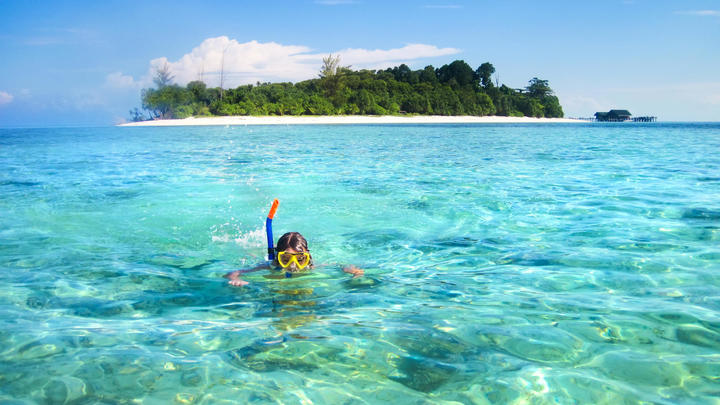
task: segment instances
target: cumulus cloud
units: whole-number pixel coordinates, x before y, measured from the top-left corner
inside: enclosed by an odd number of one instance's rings
[[[108,87],[123,89],[129,88],[131,89],[138,88],[142,87],[143,83],[142,81],[137,81],[131,76],[122,74],[121,72],[114,72],[107,75],[105,83]]]
[[[433,45],[419,44],[409,44],[401,48],[373,50],[354,48],[325,53],[313,53],[309,47],[297,45],[284,45],[273,42],[263,43],[253,41],[242,43],[224,36],[207,39],[176,61],[172,61],[165,57],[157,58],[150,61],[150,68],[146,77],[136,81],[131,77],[118,72],[108,75],[107,82],[116,85],[130,85],[134,83],[147,84],[156,70],[167,64],[174,77],[174,82],[182,85],[195,80],[202,80],[210,86],[220,86],[221,77],[225,88],[258,82],[300,81],[317,77],[324,57],[331,53],[340,56],[342,65],[350,65],[355,69],[378,69],[405,63],[409,64],[419,59],[455,54],[461,51],[455,48],[439,48]]]
[[[14,97],[13,95],[8,93],[4,91],[0,91],[0,106],[2,106],[10,103],[13,101]]]
[[[130,88],[134,87],[136,82],[132,76],[122,74],[121,72],[114,72],[107,75],[106,78],[105,84],[110,87],[121,88]]]
[[[150,74],[167,64],[174,77],[176,83],[183,84],[195,80],[202,80],[213,86],[217,86],[223,78],[223,87],[233,86],[260,81],[295,81],[312,77],[316,70],[315,61],[308,48],[303,46],[283,45],[274,42],[262,43],[255,41],[243,43],[222,36],[207,39],[189,53],[185,54],[178,61],[170,61],[165,57],[150,60]]]

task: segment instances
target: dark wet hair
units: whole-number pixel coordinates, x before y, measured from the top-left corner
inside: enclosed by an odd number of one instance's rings
[[[276,247],[277,252],[284,251],[290,248],[298,252],[310,252],[308,246],[307,240],[298,232],[289,232],[284,234],[278,239]],[[312,267],[313,265],[312,255],[310,255],[310,260],[309,267]],[[274,264],[278,264],[277,261],[277,256],[274,261]]]

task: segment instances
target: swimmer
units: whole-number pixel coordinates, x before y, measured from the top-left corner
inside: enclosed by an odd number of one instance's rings
[[[241,286],[249,284],[247,281],[241,279],[240,275],[265,269],[279,269],[285,272],[285,277],[291,277],[296,273],[300,273],[308,271],[313,268],[313,260],[309,250],[307,241],[299,232],[288,232],[281,236],[277,243],[277,247],[273,248],[272,260],[268,263],[246,270],[237,270],[226,274],[224,277],[229,279],[229,284],[233,286]],[[364,270],[352,265],[343,268],[343,272],[353,275],[353,279],[364,275]]]

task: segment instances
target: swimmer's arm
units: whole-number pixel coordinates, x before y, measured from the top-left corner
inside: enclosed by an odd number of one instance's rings
[[[353,278],[358,278],[364,275],[364,270],[357,267],[353,265],[349,265],[348,267],[343,267],[343,272],[354,275],[353,276]]]
[[[257,271],[269,268],[264,263],[263,265],[259,265],[251,269],[242,270],[238,270],[225,274],[224,277],[229,279],[229,284],[235,286],[241,286],[249,284],[247,281],[240,279],[240,275]]]

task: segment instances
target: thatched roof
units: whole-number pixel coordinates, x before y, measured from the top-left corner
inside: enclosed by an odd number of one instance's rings
[[[596,112],[595,114],[596,120],[601,121],[614,121],[612,122],[630,120],[632,115],[628,110],[621,110],[615,109],[608,112]]]

